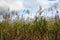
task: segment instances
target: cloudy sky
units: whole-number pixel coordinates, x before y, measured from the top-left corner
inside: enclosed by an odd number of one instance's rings
[[[31,13],[34,13],[39,9],[40,5],[41,5],[43,9],[45,9],[51,7],[51,5],[53,5],[58,2],[60,1],[58,0],[0,0],[0,7],[10,8],[10,10],[19,10],[28,9],[32,12]],[[33,15],[34,15],[35,14],[33,14]]]
[[[37,9],[40,5],[44,8],[46,8],[50,6],[50,5],[55,3],[59,1],[60,0],[0,0],[0,6],[4,7],[8,7],[12,10],[20,10],[26,8]]]

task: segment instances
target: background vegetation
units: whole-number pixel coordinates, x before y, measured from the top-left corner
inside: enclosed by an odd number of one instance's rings
[[[12,22],[4,21],[0,22],[0,40],[60,40],[60,19],[56,20],[52,20],[52,23],[51,21],[47,21],[45,18],[41,18],[39,21],[38,19],[36,20],[31,22],[25,23],[26,22],[22,22],[18,21],[20,22],[16,21]],[[37,20],[38,20],[38,21],[37,22]]]

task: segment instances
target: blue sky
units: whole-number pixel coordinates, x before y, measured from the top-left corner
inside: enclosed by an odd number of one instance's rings
[[[18,13],[22,14],[23,12],[21,11],[25,9],[29,9],[29,11],[33,14],[31,15],[36,15],[33,13],[36,13],[41,5],[42,7],[42,9],[46,9],[50,7],[56,3],[60,1],[58,0],[0,0],[0,7],[10,8],[10,10],[20,10],[20,12]],[[49,15],[50,15],[50,14],[49,13]]]

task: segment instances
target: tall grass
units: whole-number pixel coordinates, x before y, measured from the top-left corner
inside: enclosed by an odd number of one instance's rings
[[[4,21],[0,22],[0,40],[60,40],[60,20],[56,21],[56,20],[51,22],[46,20],[46,19],[41,18],[41,19],[37,21],[38,20],[36,20],[32,22],[27,23],[23,22],[19,22],[17,21],[10,23],[12,22]]]

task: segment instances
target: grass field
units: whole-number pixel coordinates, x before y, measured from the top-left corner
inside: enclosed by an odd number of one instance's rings
[[[20,22],[16,21],[11,23],[12,22],[4,21],[0,22],[0,40],[60,40],[60,20],[53,20],[55,21],[51,20],[53,21],[48,21],[45,19],[41,19],[37,21],[37,20],[31,22],[25,23],[26,22],[22,22],[18,21]]]

